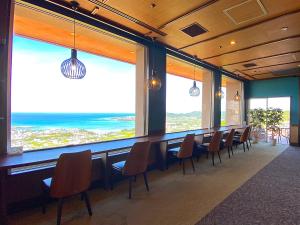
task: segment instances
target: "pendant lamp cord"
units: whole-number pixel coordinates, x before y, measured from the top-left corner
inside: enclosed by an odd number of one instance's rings
[[[152,77],[154,77],[154,70],[155,62],[155,58],[153,53],[155,44],[155,37],[153,37],[152,40],[153,44],[152,59]]]
[[[195,74],[196,60],[196,56],[194,56],[194,82],[195,80]]]
[[[76,22],[75,21],[76,11],[75,13],[76,9],[76,6],[73,6],[73,39],[74,49],[76,49],[76,42],[75,33],[76,29],[75,31],[76,27],[75,24]]]

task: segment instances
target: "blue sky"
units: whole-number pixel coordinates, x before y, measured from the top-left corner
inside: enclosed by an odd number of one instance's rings
[[[130,64],[99,56],[94,55],[83,52],[78,52],[78,58],[85,64],[87,71],[86,76],[81,80],[73,80],[65,78],[60,71],[60,66],[62,61],[70,57],[70,49],[63,47],[17,36],[14,36],[13,55],[12,84],[12,112],[126,112],[133,113],[135,110],[135,65]],[[201,111],[202,97],[191,97],[188,92],[192,84],[192,80],[170,75],[167,75],[167,112],[180,113],[195,111]],[[198,85],[201,89],[201,84],[199,81]]]

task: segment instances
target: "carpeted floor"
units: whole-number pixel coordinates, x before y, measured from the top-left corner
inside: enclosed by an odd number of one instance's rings
[[[300,151],[291,147],[286,150],[249,180],[237,190],[234,192],[200,221],[196,225],[300,225]]]
[[[216,160],[216,167],[211,166],[211,159],[201,158],[199,162],[195,163],[196,169],[196,173],[192,173],[191,165],[187,165],[187,174],[183,177],[181,167],[177,164],[171,165],[167,171],[163,171],[156,170],[149,172],[149,177],[150,193],[146,192],[143,182],[142,177],[139,177],[133,188],[133,199],[129,201],[127,197],[128,185],[126,181],[116,184],[114,191],[105,191],[102,189],[96,189],[89,192],[93,210],[93,216],[89,217],[83,202],[80,201],[80,197],[75,197],[66,201],[63,210],[62,225],[194,225],[218,205],[224,201],[229,195],[233,193],[259,171],[267,165],[283,151],[288,146],[284,145],[279,145],[272,147],[266,143],[260,143],[253,146],[251,150],[244,153],[241,147],[235,151],[234,157],[229,160],[226,150],[222,156],[222,165]],[[48,209],[46,215],[42,214],[40,208],[30,209],[10,216],[10,225],[52,225],[56,224],[56,211],[57,203],[48,204]],[[299,172],[295,170],[292,175],[286,178],[287,183],[295,184],[295,174]],[[296,186],[291,185],[289,190],[295,190]],[[201,224],[216,224],[208,222],[202,221]],[[288,168],[296,163],[296,157]],[[239,210],[235,208],[235,213],[239,216]],[[272,176],[280,176],[281,171]],[[239,207],[247,203],[242,202]],[[244,225],[247,223],[237,223],[240,225]],[[273,183],[269,190],[273,189]],[[227,224],[234,224],[229,221]],[[295,165],[296,169],[300,167]],[[267,214],[271,215],[272,211]],[[281,191],[286,194],[288,192]],[[270,197],[269,201],[273,201]],[[222,218],[217,216],[218,219]]]

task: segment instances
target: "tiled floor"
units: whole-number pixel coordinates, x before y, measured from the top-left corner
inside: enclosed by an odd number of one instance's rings
[[[215,167],[211,166],[211,161],[203,157],[196,164],[196,174],[192,173],[191,166],[187,170],[187,174],[183,177],[181,168],[176,164],[172,165],[169,170],[163,172],[157,170],[149,172],[149,177],[150,193],[146,192],[143,182],[142,177],[139,177],[133,189],[133,200],[127,199],[127,182],[123,181],[116,185],[114,191],[105,191],[101,189],[90,191],[90,195],[94,216],[89,217],[83,202],[78,197],[66,201],[63,212],[62,224],[69,225],[77,225],[81,224],[94,225],[193,225],[198,221],[236,189],[271,161],[287,147],[287,145],[270,146],[270,143],[259,143],[252,146],[251,150],[245,153],[243,152],[241,147],[234,151],[235,155],[229,160],[226,150],[222,156],[223,161],[222,164],[216,163]],[[48,225],[56,224],[56,203],[49,205],[47,214],[43,215],[40,209],[32,209],[11,216],[10,221],[12,225]]]

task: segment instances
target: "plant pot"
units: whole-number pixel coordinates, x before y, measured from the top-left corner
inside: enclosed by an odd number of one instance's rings
[[[272,139],[271,141],[271,145],[274,146],[276,145],[276,139]]]
[[[257,136],[254,136],[253,138],[253,142],[251,143],[256,144],[257,144],[259,139]]]

